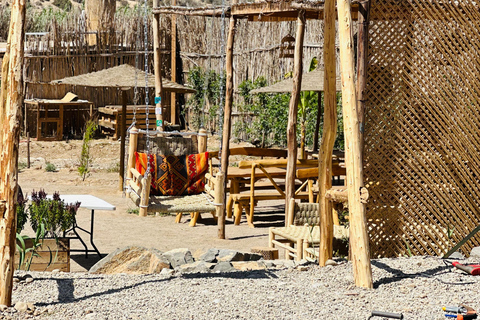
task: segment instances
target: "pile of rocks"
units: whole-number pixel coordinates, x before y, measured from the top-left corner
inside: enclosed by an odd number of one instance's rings
[[[234,271],[263,270],[270,268],[290,268],[309,263],[304,260],[300,262],[288,260],[264,260],[261,255],[254,253],[248,253],[227,249],[216,249],[200,250],[192,254],[190,250],[185,248],[176,249],[166,252],[162,252],[154,248],[148,249],[143,247],[129,246],[115,251],[111,253],[92,267],[89,272],[95,274],[116,274],[120,273],[133,274],[151,274],[156,273],[172,275],[176,273],[207,273],[211,272],[215,273],[230,272]]]

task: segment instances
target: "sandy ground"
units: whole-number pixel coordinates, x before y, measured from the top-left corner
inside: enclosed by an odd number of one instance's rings
[[[50,142],[31,141],[31,166],[20,170],[18,180],[25,194],[30,194],[32,190],[44,189],[49,195],[58,190],[61,194],[90,194],[105,200],[116,207],[115,211],[95,210],[94,242],[102,254],[106,255],[116,249],[131,245],[151,247],[166,251],[176,248],[188,248],[193,251],[206,248],[225,248],[248,251],[254,246],[268,246],[268,227],[283,225],[283,201],[260,203],[255,216],[256,228],[249,228],[243,216],[241,226],[234,226],[232,219],[228,219],[226,229],[226,240],[217,239],[218,227],[210,214],[203,214],[203,219],[198,222],[196,227],[189,227],[190,216],[184,216],[181,223],[175,224],[175,216],[151,216],[143,218],[128,212],[136,206],[119,191],[119,177],[117,172],[112,172],[119,164],[119,142],[108,139],[93,140],[91,151],[93,161],[91,174],[84,182],[76,171],[82,140]],[[90,254],[87,260],[84,255],[77,252],[72,254],[71,271],[75,272],[87,270],[99,260],[98,256]],[[77,215],[77,221],[79,226],[89,229],[90,223],[90,210],[80,209]],[[20,169],[27,164],[27,143],[23,139],[20,144],[19,163]],[[46,172],[45,163],[53,163],[57,168],[58,172]],[[75,249],[83,248],[78,240],[72,240],[71,247]],[[32,231],[25,229],[27,234]],[[86,234],[83,239],[89,239]]]

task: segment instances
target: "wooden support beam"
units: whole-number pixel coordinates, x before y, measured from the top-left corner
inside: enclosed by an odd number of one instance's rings
[[[324,24],[325,22],[324,38],[324,120],[322,140],[319,152],[319,195],[318,195],[320,206],[320,229],[319,266],[325,266],[327,260],[332,258],[333,254],[333,234],[332,203],[325,198],[326,191],[332,187],[332,157],[337,128],[336,93],[336,63],[335,40],[335,0],[326,0],[325,5]]]
[[[127,172],[127,179],[128,183],[133,177],[133,175],[130,169],[135,167],[135,152],[137,149],[138,134],[138,130],[135,126],[130,130],[129,149],[128,153]],[[126,194],[127,198],[131,197],[130,196],[130,191],[131,190],[127,189]]]
[[[176,67],[177,49],[176,45],[177,39],[177,29],[176,20],[177,18],[175,13],[171,17],[171,81],[175,83],[177,82],[177,72]],[[171,124],[175,125],[177,121],[176,94],[175,92],[171,92],[171,103],[170,120]],[[172,3],[173,6],[176,6],[178,0],[173,0]]]
[[[226,17],[230,17],[230,11],[231,11],[230,7],[224,8],[224,9],[220,7],[214,8],[201,7],[203,8],[183,7],[177,6],[173,6],[161,7],[154,7],[152,11],[154,15],[167,14],[178,14],[188,16],[197,16],[220,17],[224,11]]]
[[[353,45],[351,7],[350,0],[337,0],[337,6],[339,26],[340,54],[342,81],[342,95],[345,135],[347,177],[348,197],[348,202],[350,221],[350,243],[355,283],[358,287],[373,288],[372,273],[370,259],[369,241],[367,231],[365,204],[361,201],[361,190],[364,189],[363,180],[363,162],[360,138],[360,128],[357,109],[357,103],[354,77],[355,75],[354,70],[355,66]]]
[[[0,93],[0,202],[2,202],[3,212],[0,216],[0,305],[12,306],[12,291],[13,283],[16,230],[16,202],[18,190],[18,160],[21,114],[21,109],[23,101],[24,34],[26,0],[12,0],[11,5],[11,17],[6,52],[2,62],[2,69]]]
[[[357,110],[360,129],[360,139],[362,154],[364,149],[364,133],[365,111],[365,102],[366,98],[365,96],[368,60],[368,33],[370,17],[370,0],[359,2],[359,12],[357,26],[358,24],[357,45],[357,88],[356,86],[357,94]]]
[[[120,128],[121,145],[120,148],[120,157],[119,180],[119,191],[123,191],[124,186],[125,166],[125,152],[126,130],[126,117],[127,111],[126,113],[127,105],[127,94],[126,90],[122,90],[122,116]]]
[[[161,100],[163,88],[162,87],[161,57],[160,44],[160,34],[159,30],[160,26],[160,15],[154,15],[153,24],[153,39],[154,65],[155,87],[155,93],[156,117],[156,127],[158,131],[164,131],[164,122],[162,102]],[[153,6],[157,8],[160,4],[160,0],[153,0]]]
[[[221,167],[221,171],[225,178],[222,186],[217,186],[225,190],[226,178],[228,173],[229,155],[229,143],[231,131],[231,119],[233,99],[233,52],[235,33],[236,21],[236,17],[230,17],[226,51],[226,94],[224,112],[223,135],[222,140]],[[224,191],[223,205],[220,211],[218,210],[220,214],[218,217],[218,238],[225,239],[225,225],[226,205],[225,193]],[[232,0],[232,4],[236,3],[236,0]]]
[[[297,20],[297,30],[294,57],[294,64],[293,87],[289,105],[287,135],[288,162],[287,167],[285,191],[285,223],[287,226],[287,219],[288,207],[290,204],[290,200],[295,198],[295,179],[297,155],[297,141],[296,136],[298,105],[300,95],[303,69],[303,45],[305,29],[305,10],[299,10]]]

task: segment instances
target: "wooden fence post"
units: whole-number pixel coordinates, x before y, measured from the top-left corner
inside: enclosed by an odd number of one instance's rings
[[[333,228],[332,203],[325,197],[327,190],[331,189],[332,185],[332,157],[337,128],[336,81],[336,63],[335,40],[335,0],[326,0],[324,8],[324,21],[325,25],[324,46],[324,122],[322,139],[319,154],[319,199],[321,215],[320,216],[320,235],[319,258],[319,265],[324,267],[327,260],[332,258],[333,254]]]
[[[286,177],[285,196],[285,225],[287,225],[287,216],[290,199],[295,199],[295,182],[297,153],[297,141],[296,136],[298,104],[301,88],[303,65],[302,67],[303,55],[303,43],[305,28],[305,10],[299,10],[297,20],[297,30],[295,47],[294,58],[293,90],[290,99],[289,106],[287,132],[287,141],[288,157]]]
[[[235,16],[230,16],[229,31],[227,40],[226,55],[226,94],[224,112],[224,117],[221,160],[221,170],[224,175],[224,182],[222,186],[216,186],[225,189],[227,180],[229,159],[229,144],[231,129],[231,118],[233,99],[233,51],[235,34],[236,20]],[[218,217],[218,239],[225,239],[225,226],[226,206],[225,191],[224,194],[224,199],[222,199],[223,207],[219,210],[220,215]],[[232,0],[232,5],[236,4],[236,0]]]
[[[348,185],[348,203],[350,219],[350,242],[354,275],[356,285],[361,287],[372,288],[373,286],[370,258],[369,241],[367,232],[365,204],[361,201],[361,192],[364,187],[363,182],[363,163],[360,136],[360,129],[357,108],[357,104],[354,77],[354,53],[352,33],[351,0],[338,0],[337,5],[339,28],[340,50],[340,56],[342,76],[342,96],[344,120],[347,181]]]
[[[18,190],[18,157],[20,130],[21,110],[23,99],[23,71],[25,10],[26,0],[13,0],[11,7],[11,17],[7,43],[7,49],[3,59],[2,72],[2,80],[0,90],[0,191],[0,200],[3,204],[3,213],[0,218],[0,304],[11,306],[14,266],[16,230],[16,198]]]

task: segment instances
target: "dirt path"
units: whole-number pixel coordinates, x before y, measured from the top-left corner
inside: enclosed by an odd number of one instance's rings
[[[257,227],[253,229],[248,227],[244,217],[240,226],[234,226],[230,218],[226,230],[227,240],[217,239],[217,225],[210,214],[203,214],[203,219],[193,228],[188,226],[190,217],[184,215],[181,223],[175,224],[175,216],[151,216],[143,218],[127,212],[135,208],[132,202],[124,197],[118,189],[118,173],[114,172],[119,162],[119,142],[107,139],[93,140],[91,152],[93,159],[91,175],[83,182],[76,170],[81,148],[81,141],[39,142],[35,141],[31,142],[31,168],[23,168],[19,174],[19,182],[25,194],[29,194],[33,190],[44,189],[49,195],[58,190],[61,194],[89,194],[94,195],[116,206],[116,211],[95,211],[94,242],[102,254],[107,254],[118,248],[133,245],[157,248],[162,251],[186,247],[193,251],[200,249],[216,247],[249,251],[253,246],[268,246],[268,227],[283,224],[283,201],[261,203],[255,219]],[[72,257],[71,271],[85,271],[99,259],[96,255],[91,255],[86,260],[84,255],[75,253]],[[89,230],[90,220],[90,210],[80,209],[77,216],[78,224]],[[21,141],[19,161],[21,167],[26,164],[26,141]],[[45,163],[51,163],[57,167],[58,172],[45,172]],[[82,249],[80,242],[75,240],[71,245],[74,249]]]

